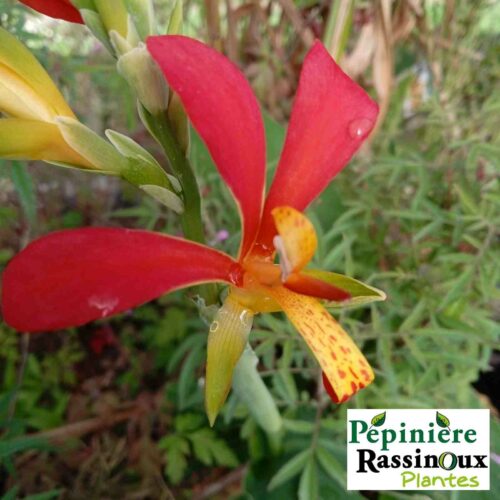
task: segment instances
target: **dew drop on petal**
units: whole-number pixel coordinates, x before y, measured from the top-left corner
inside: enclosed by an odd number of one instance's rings
[[[218,330],[219,326],[219,322],[217,321],[213,321],[210,327],[210,332],[214,333],[215,332]]]
[[[371,130],[373,126],[373,121],[367,118],[361,118],[354,120],[350,123],[348,128],[349,134],[353,139],[361,139],[365,137]]]
[[[248,309],[244,309],[240,314],[239,318],[241,323],[245,326],[250,328],[252,326],[253,320],[253,315]]]

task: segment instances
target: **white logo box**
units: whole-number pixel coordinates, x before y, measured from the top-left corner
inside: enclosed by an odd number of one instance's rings
[[[454,409],[387,409],[353,410],[349,409],[347,417],[347,468],[348,490],[450,490],[473,491],[490,489],[490,410]]]

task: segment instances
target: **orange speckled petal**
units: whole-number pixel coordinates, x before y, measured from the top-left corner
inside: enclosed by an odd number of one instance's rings
[[[268,292],[279,303],[288,317],[303,337],[318,361],[333,391],[330,395],[335,402],[344,402],[359,390],[367,386],[374,378],[374,373],[365,358],[351,338],[336,321],[316,299],[295,293],[282,287],[268,288]]]
[[[312,259],[317,247],[317,238],[315,230],[312,224],[306,216],[300,212],[288,206],[283,206],[272,209],[272,214],[276,228],[281,238],[282,248],[279,248],[279,244],[275,239],[275,246],[279,253],[283,264],[288,268],[288,273],[300,270]]]

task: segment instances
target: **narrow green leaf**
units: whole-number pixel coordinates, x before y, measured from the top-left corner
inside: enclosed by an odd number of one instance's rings
[[[327,475],[339,484],[345,489],[347,488],[346,471],[345,466],[342,465],[328,450],[321,446],[319,446],[315,452],[317,458],[321,466]]]
[[[314,423],[301,420],[289,419],[283,419],[283,424],[285,429],[293,433],[300,434],[311,435],[314,430]]]
[[[11,178],[20,200],[21,205],[28,221],[32,225],[36,223],[37,209],[36,195],[31,177],[25,165],[16,161],[12,161]]]
[[[288,481],[300,473],[302,469],[309,459],[311,454],[311,450],[307,449],[296,455],[283,465],[273,477],[269,483],[268,490],[270,491],[276,488],[282,484]]]
[[[315,461],[313,456],[311,456],[308,461],[306,466],[303,472],[302,472],[299,484],[298,495],[299,500],[317,500],[319,491],[318,472],[316,461]]]

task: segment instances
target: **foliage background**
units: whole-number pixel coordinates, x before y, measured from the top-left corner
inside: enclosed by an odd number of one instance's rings
[[[489,1],[332,2],[276,0],[260,2],[193,0],[186,3],[186,32],[224,50],[245,71],[265,109],[270,176],[277,161],[305,48],[316,35],[330,41],[329,48],[380,102],[385,116],[370,144],[335,180],[309,211],[321,239],[315,265],[359,278],[388,292],[387,302],[340,312],[340,318],[375,368],[377,381],[345,405],[331,405],[319,384],[319,369],[299,336],[280,314],[258,318],[250,341],[261,359],[259,368],[286,421],[281,436],[266,436],[234,396],[212,430],[204,417],[201,388],[207,329],[188,300],[177,292],[127,314],[70,331],[26,337],[0,324],[0,484],[5,498],[267,498],[408,498],[412,493],[345,492],[345,425],[347,408],[492,408],[492,452],[499,455],[498,386],[491,368],[498,365],[499,253],[495,246],[500,218],[498,181],[500,96],[494,86],[498,81],[499,2]],[[167,211],[117,180],[35,164],[0,163],[0,266],[32,239],[51,230],[89,225],[111,225],[154,229],[179,234],[178,221]],[[0,0],[0,23],[28,44],[63,90],[79,117],[98,132],[108,127],[129,134],[154,153],[161,154],[137,120],[132,94],[115,69],[114,62],[82,27],[46,20],[11,1]],[[201,184],[206,232],[213,245],[234,254],[240,230],[234,205],[195,133],[190,154]],[[414,498],[490,498],[488,493],[427,492]],[[156,2],[165,24],[172,2]],[[499,487],[499,465],[492,462],[492,490]],[[383,12],[388,4],[391,13],[389,26]],[[372,37],[362,38],[371,23]]]

